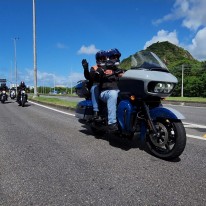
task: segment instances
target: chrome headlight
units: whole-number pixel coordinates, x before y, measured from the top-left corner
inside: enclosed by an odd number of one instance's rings
[[[148,86],[148,91],[154,93],[161,93],[168,94],[172,92],[176,84],[175,83],[165,82],[150,82]]]

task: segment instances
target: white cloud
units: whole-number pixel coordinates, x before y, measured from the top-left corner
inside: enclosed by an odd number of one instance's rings
[[[72,73],[70,74],[72,75],[68,76],[69,81],[69,85],[71,82],[73,86],[76,85],[77,82],[81,80],[84,80],[85,78],[83,74],[84,73]]]
[[[177,36],[177,35],[176,31],[170,32],[163,30],[159,30],[161,31],[158,31],[157,35],[152,37],[153,38],[145,43],[144,48],[145,49],[152,44],[157,42],[160,41],[158,42],[168,41],[176,45],[180,44],[179,43]]]
[[[42,72],[38,70],[37,73],[37,78],[38,86],[47,86],[52,87],[55,85],[62,85],[70,87],[71,85],[74,86],[80,80],[85,79],[83,73],[73,73],[69,76],[60,76],[52,73]],[[21,79],[23,79],[28,86],[33,86],[34,84],[34,74],[33,69],[28,69],[27,68],[26,73],[22,74],[19,75]]]
[[[187,36],[192,35],[193,35],[193,39],[192,39],[190,44],[188,45],[183,44],[185,43],[179,43],[187,50],[191,53],[193,57],[199,60],[205,60],[206,58],[206,39],[204,38],[206,35],[206,14],[205,10],[206,6],[206,0],[176,0],[172,10],[171,13],[167,14],[163,18],[159,19],[154,22],[155,24],[159,24],[163,23],[167,21],[175,20],[179,19],[182,20],[182,26],[192,31],[192,33],[187,32]]]
[[[80,54],[90,54],[88,55],[92,54],[95,54],[100,50],[96,48],[95,45],[91,44],[93,45],[91,45],[87,47],[84,45],[79,49],[77,53]]]
[[[193,57],[199,60],[204,60],[205,62],[206,58],[206,38],[205,40],[206,34],[206,27],[198,31],[196,35],[193,39],[191,44],[187,46],[185,46],[188,51],[193,55]]]
[[[165,15],[163,18],[155,20],[154,22],[155,24],[159,24],[170,20],[182,19],[182,25],[187,28],[191,30],[196,30],[202,26],[206,26],[206,14],[205,10],[206,6],[206,1],[204,0],[176,0],[175,5],[174,3],[173,9],[170,14]]]

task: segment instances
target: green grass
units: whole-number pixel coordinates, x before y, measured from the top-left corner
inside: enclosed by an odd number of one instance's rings
[[[63,106],[71,108],[75,108],[77,104],[76,102],[71,102],[64,100],[56,98],[52,98],[40,97],[36,97],[34,98],[30,97],[28,98],[32,101],[33,100],[39,102],[49,103],[54,105]]]

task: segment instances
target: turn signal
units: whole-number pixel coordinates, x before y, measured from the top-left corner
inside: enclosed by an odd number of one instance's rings
[[[134,101],[135,100],[135,96],[133,95],[131,95],[130,98],[131,101]]]

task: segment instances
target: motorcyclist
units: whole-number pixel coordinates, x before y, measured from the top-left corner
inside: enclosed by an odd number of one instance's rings
[[[3,90],[7,91],[8,90],[8,86],[7,88],[6,84],[1,84],[0,89],[1,93]]]
[[[0,91],[2,94],[2,90],[3,91],[7,92],[8,88],[5,83],[2,83],[0,87]],[[6,101],[8,99],[8,95],[6,93]]]
[[[26,86],[24,81],[21,81],[18,88],[17,101],[18,102],[20,100],[21,96],[21,92],[22,90],[26,90]],[[27,100],[27,99],[26,98],[26,100]]]
[[[96,71],[95,70],[96,77],[96,81],[100,82],[101,91],[100,95],[100,99],[104,102],[107,103],[108,117],[108,129],[110,132],[114,132],[119,129],[118,128],[116,116],[117,103],[117,99],[119,91],[117,84],[118,78],[122,75],[123,71],[123,70],[118,69],[118,67],[116,67],[120,64],[120,60],[121,54],[116,48],[114,49],[110,49],[107,53],[107,59],[106,66],[104,67],[98,67]],[[97,76],[98,73],[98,78]]]
[[[96,73],[97,69],[100,68],[104,67],[107,59],[106,52],[102,50],[101,50],[97,52],[95,56],[96,62],[97,65],[91,67],[89,72],[89,68],[87,60],[85,59],[82,60],[82,65],[84,69],[84,75],[87,80],[89,80],[89,86],[91,89],[90,88],[92,102],[93,106],[93,117],[96,119],[100,118],[99,117],[99,96],[100,92],[98,75]]]
[[[16,96],[16,92],[15,88],[11,88],[10,91],[10,98],[15,98]]]

